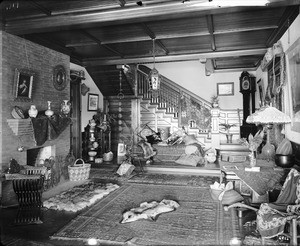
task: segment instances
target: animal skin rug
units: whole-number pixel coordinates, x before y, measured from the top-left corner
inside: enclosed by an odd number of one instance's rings
[[[155,221],[160,214],[173,211],[179,207],[180,205],[176,202],[172,200],[168,200],[164,199],[159,203],[155,201],[149,202],[151,203],[145,202],[140,204],[140,207],[130,209],[129,211],[123,213],[123,219],[120,223],[127,223],[143,219]]]

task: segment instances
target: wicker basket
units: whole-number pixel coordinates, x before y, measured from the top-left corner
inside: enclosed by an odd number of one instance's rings
[[[89,178],[90,171],[91,165],[92,164],[87,164],[80,158],[78,159],[76,159],[73,166],[68,166],[68,170],[69,176],[70,181],[76,181],[85,180]],[[81,164],[77,164],[78,160],[79,161],[83,162]]]

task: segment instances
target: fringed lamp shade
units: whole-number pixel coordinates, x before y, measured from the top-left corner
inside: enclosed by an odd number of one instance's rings
[[[277,109],[274,107],[269,106],[265,106],[255,112],[247,117],[246,122],[254,124],[259,125],[259,124],[266,125],[267,129],[267,141],[263,148],[262,147],[262,152],[263,156],[265,156],[268,161],[274,158],[275,154],[275,148],[270,142],[270,128],[271,130],[273,124],[283,124],[290,123],[291,121],[290,117]]]
[[[283,124],[290,123],[291,121],[290,117],[277,109],[274,107],[269,106],[265,106],[258,110],[254,113],[248,116],[246,120],[247,123],[252,123],[257,125],[260,124]]]

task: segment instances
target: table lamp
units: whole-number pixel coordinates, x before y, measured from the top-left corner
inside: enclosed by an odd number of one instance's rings
[[[284,113],[273,107],[267,105],[262,107],[247,117],[246,122],[258,125],[261,124],[266,126],[267,132],[267,141],[265,145],[263,146],[262,150],[262,154],[266,157],[267,161],[269,161],[274,158],[275,154],[275,147],[270,142],[270,129],[272,129],[274,123],[275,124],[283,124],[290,123],[291,121],[290,117]]]

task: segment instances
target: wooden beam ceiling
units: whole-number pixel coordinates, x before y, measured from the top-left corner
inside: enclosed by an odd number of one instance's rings
[[[141,7],[136,5],[121,7],[117,4],[118,8],[114,7],[85,9],[84,7],[76,11],[70,7],[69,11],[45,11],[47,16],[37,16],[32,18],[11,20],[5,24],[5,31],[18,35],[29,33],[38,33],[53,30],[60,30],[73,28],[83,26],[96,24],[99,26],[101,25],[126,23],[127,21],[134,22],[142,22],[149,19],[158,20],[162,18],[178,18],[181,14],[194,13],[205,15],[209,15],[209,14],[227,11],[232,12],[240,11],[244,7],[234,7],[236,8],[229,7],[207,6],[194,6],[197,1],[185,2],[184,5],[181,1],[161,2],[161,1],[156,4],[153,4]],[[289,4],[286,0],[273,0],[273,5],[285,5]],[[300,0],[294,0],[288,2],[298,2],[300,5]]]

